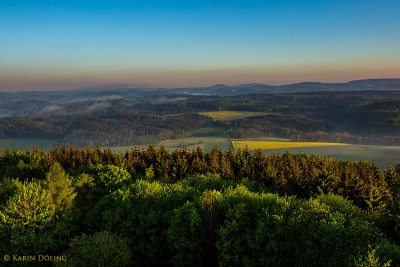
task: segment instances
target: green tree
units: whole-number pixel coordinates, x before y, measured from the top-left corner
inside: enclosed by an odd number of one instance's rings
[[[56,207],[51,196],[46,190],[42,188],[39,182],[33,181],[31,182],[16,182],[17,191],[11,197],[7,199],[0,211],[0,223],[2,242],[6,247],[6,252],[23,255],[36,255],[40,253],[49,253],[52,251],[56,251],[65,245],[64,241],[69,233],[69,218],[66,216],[56,216]]]
[[[131,266],[131,253],[127,239],[107,231],[96,232],[91,236],[84,234],[74,237],[69,244],[70,248],[66,253],[68,259],[67,263],[61,262],[57,266],[67,266],[74,267],[95,266],[101,267],[116,266]]]
[[[71,208],[74,197],[75,198],[76,194],[72,185],[72,181],[66,173],[58,162],[55,162],[50,168],[50,169],[46,174],[46,179],[42,183],[42,187],[45,189],[52,199],[52,201],[56,208],[56,213],[60,213]]]
[[[174,266],[202,266],[206,257],[204,254],[204,248],[205,240],[203,223],[199,213],[199,209],[194,202],[188,202],[181,207],[175,210],[175,214],[171,221],[171,225],[168,231],[168,241],[170,250],[172,257],[171,261]]]
[[[355,261],[355,267],[388,267],[392,264],[389,263],[392,261],[388,261],[382,264],[379,260],[379,258],[376,254],[376,250],[370,248],[370,249],[365,257],[361,256],[356,260]]]

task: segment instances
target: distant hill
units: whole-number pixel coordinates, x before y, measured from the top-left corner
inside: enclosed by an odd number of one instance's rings
[[[0,118],[4,117],[25,116],[39,116],[57,114],[71,114],[93,113],[111,106],[117,106],[126,100],[130,105],[151,103],[158,104],[173,103],[186,96],[195,97],[202,97],[216,96],[220,97],[229,96],[239,96],[259,94],[314,93],[322,94],[321,93],[361,91],[382,91],[400,90],[400,79],[370,79],[366,80],[359,80],[342,83],[331,83],[307,82],[276,86],[255,83],[230,86],[222,84],[218,84],[208,87],[176,88],[121,88],[83,89],[67,91],[36,91],[14,92],[0,92]]]
[[[245,84],[233,86],[218,84],[210,87],[196,88],[181,88],[168,90],[171,92],[177,92],[190,94],[209,95],[228,96],[267,93],[286,93],[307,92],[338,91],[354,91],[377,90],[400,90],[400,79],[368,79],[366,80],[357,80],[344,83],[331,83],[309,82],[305,82],[286,85],[274,86],[262,84]]]
[[[358,80],[352,81],[345,83],[325,83],[311,82],[299,83],[288,85],[283,85],[275,88],[272,92],[277,93],[277,92],[284,93],[302,92],[319,91],[355,91],[378,90],[400,90],[400,79],[369,79],[365,80]]]
[[[94,97],[108,96],[113,95],[118,95],[124,98],[132,98],[143,97],[162,94],[179,94],[228,96],[267,93],[283,93],[335,91],[354,91],[377,90],[400,90],[400,78],[389,78],[387,79],[374,79],[356,80],[343,83],[332,83],[306,82],[275,86],[263,84],[253,83],[249,84],[233,85],[218,84],[208,87],[172,88],[121,88],[97,89],[83,89],[67,91],[37,91],[11,92],[0,92],[0,102],[7,102],[10,100],[17,100],[36,99],[54,101],[62,99],[67,100],[79,100],[83,98],[90,100]]]

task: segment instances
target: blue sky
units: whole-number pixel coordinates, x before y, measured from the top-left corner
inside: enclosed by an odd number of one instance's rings
[[[133,86],[163,87],[211,85],[217,83],[236,84],[254,82],[277,84],[305,81],[326,81],[330,82],[379,77],[400,77],[400,1],[340,1],[205,1],[56,1],[17,1],[1,0],[0,8],[0,90],[49,90],[72,89],[88,86],[106,86],[116,84],[129,84]]]

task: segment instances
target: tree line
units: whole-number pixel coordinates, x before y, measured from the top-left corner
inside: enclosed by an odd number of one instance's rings
[[[31,151],[5,150],[0,156],[0,252],[6,255],[60,255],[54,262],[57,266],[187,266],[335,266],[398,266],[400,262],[400,204],[399,199],[400,171],[393,168],[382,170],[369,162],[344,162],[325,157],[303,154],[265,155],[258,151],[251,153],[247,150],[229,151],[224,152],[215,147],[212,151],[204,152],[199,148],[192,150],[183,149],[170,152],[164,148],[133,149],[124,153],[114,153],[107,149],[94,148],[82,149],[60,146],[46,153],[37,149]],[[30,263],[13,262],[22,266]]]

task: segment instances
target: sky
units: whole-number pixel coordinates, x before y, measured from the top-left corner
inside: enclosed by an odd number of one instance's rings
[[[308,81],[337,82],[369,78],[400,78],[400,0],[345,0],[307,0],[223,1],[215,0],[189,1],[122,1],[26,0],[0,0],[0,91],[53,90],[66,90],[90,87],[179,87],[208,86],[221,83],[230,85],[248,83],[285,84]]]

